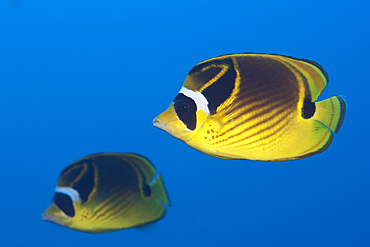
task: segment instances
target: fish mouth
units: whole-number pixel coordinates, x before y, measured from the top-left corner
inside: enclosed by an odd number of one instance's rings
[[[191,133],[186,127],[180,120],[177,115],[174,109],[173,104],[171,104],[167,110],[163,112],[159,115],[153,120],[153,125],[158,128],[183,141],[186,141],[190,138],[187,136],[183,136],[189,133]]]
[[[168,126],[167,122],[162,119],[162,118],[158,116],[159,117],[154,118],[153,121],[153,125],[158,128],[167,132],[168,132]]]
[[[59,224],[53,216],[49,215],[42,214],[41,217],[44,221],[49,222],[55,223],[59,225]]]
[[[42,219],[46,222],[50,222],[61,226],[66,226],[65,224],[59,221],[54,217],[51,215],[47,215],[43,214],[41,215]]]

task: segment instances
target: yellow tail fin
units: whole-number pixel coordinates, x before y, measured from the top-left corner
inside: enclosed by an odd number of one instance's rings
[[[167,192],[165,188],[163,180],[161,175],[158,175],[152,183],[151,185],[150,185],[153,192],[153,195],[160,201],[169,206],[171,205],[169,199]]]
[[[337,95],[324,100],[323,101],[315,102],[316,107],[316,111],[313,117],[312,118],[321,122],[322,123],[334,132],[337,134],[344,120],[346,111],[346,104],[342,97]]]

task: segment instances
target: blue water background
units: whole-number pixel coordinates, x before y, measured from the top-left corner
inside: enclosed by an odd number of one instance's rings
[[[110,246],[329,246],[370,246],[370,218],[369,113],[369,38],[370,10],[368,1],[320,1],[316,0],[292,1],[95,1],[77,0],[49,1],[3,0],[0,4],[0,125],[1,175],[0,232],[1,246]],[[222,160],[202,154],[164,132],[152,126],[152,119],[166,109],[182,85],[188,71],[198,62],[217,55],[242,52],[276,53],[315,60],[328,71],[330,80],[320,99],[343,93],[348,103],[348,113],[341,131],[336,135],[330,148],[323,153],[303,160],[282,163]],[[132,229],[97,235],[78,232],[42,221],[40,215],[50,203],[59,173],[68,164],[86,155],[102,151],[136,152],[149,158],[163,176],[172,204],[163,220],[142,229]]]

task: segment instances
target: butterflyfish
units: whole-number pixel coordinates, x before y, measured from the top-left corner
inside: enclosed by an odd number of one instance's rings
[[[333,131],[337,134],[345,118],[346,104],[342,97],[337,95],[321,101],[317,101],[319,96],[328,83],[328,76],[325,70],[316,62],[282,55],[245,53],[224,55],[212,58],[199,63],[190,70],[181,89],[168,108],[153,120],[154,126],[163,130],[194,148],[204,153],[215,157],[227,159],[242,159],[268,161],[283,161],[300,159],[322,152],[328,148],[333,138]]]
[[[101,233],[141,226],[154,222],[163,218],[166,211],[164,204],[171,205],[161,175],[155,176],[156,170],[149,160],[142,156],[130,153],[99,153],[84,157],[69,165],[63,170],[59,177],[56,187],[54,197],[51,204],[42,215],[43,220],[83,232],[96,233]]]

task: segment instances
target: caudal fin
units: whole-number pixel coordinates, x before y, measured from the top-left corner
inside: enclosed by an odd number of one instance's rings
[[[169,206],[170,206],[170,203],[168,195],[164,185],[164,183],[161,175],[158,175],[152,183],[151,186],[152,191],[155,197],[160,201]]]
[[[316,107],[316,111],[313,117],[312,118],[321,122],[335,133],[339,133],[338,132],[344,120],[346,111],[346,104],[342,97],[337,95],[324,100],[323,101],[315,102]]]

